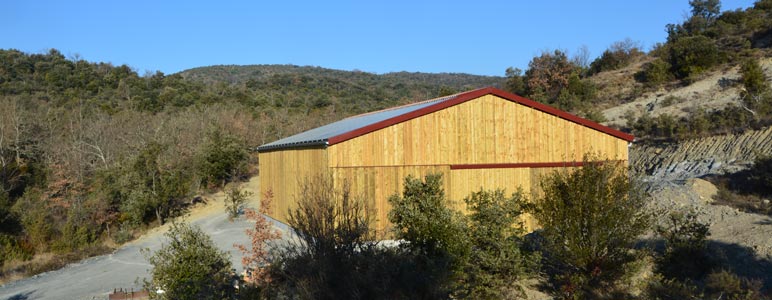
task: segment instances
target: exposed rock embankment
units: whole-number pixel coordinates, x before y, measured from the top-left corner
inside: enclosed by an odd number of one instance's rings
[[[679,181],[714,174],[732,173],[749,167],[758,155],[772,155],[772,126],[761,130],[748,131],[744,133],[709,137],[691,140],[679,143],[654,145],[650,144],[634,144],[630,150],[630,162],[634,173],[643,177],[647,181]]]
[[[645,186],[653,199],[653,209],[662,210],[661,216],[666,216],[668,211],[694,211],[698,213],[700,221],[709,224],[711,233],[709,238],[710,250],[719,252],[727,258],[728,268],[744,276],[761,279],[767,287],[772,285],[772,217],[764,215],[742,212],[735,208],[711,203],[718,190],[712,184],[698,178],[708,175],[738,172],[750,166],[759,155],[772,155],[772,127],[760,130],[750,131],[740,134],[724,135],[692,140],[679,143],[655,145],[647,144],[634,144],[630,150],[631,169],[646,182]]]

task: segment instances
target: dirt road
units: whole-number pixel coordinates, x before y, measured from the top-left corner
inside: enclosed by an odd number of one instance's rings
[[[123,246],[111,254],[90,258],[58,270],[45,273],[32,277],[0,286],[0,299],[16,300],[29,299],[51,300],[68,299],[78,300],[107,299],[107,295],[116,288],[140,290],[142,278],[148,277],[150,266],[140,252],[141,248],[148,248],[154,251],[160,248],[165,238],[163,234],[167,228],[163,227],[154,230],[137,240]],[[248,240],[244,231],[253,224],[241,218],[231,222],[224,213],[221,193],[210,196],[206,206],[194,210],[186,221],[200,226],[204,232],[210,235],[219,248],[230,252],[233,265],[239,273],[241,270],[241,254],[233,248],[234,243],[247,244]],[[258,177],[255,177],[243,186],[245,190],[260,191],[256,187]],[[276,223],[277,227],[283,231],[287,229],[283,224]],[[256,207],[257,199],[248,205]]]

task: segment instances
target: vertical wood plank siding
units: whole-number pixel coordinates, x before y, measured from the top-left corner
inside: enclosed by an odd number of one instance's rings
[[[450,189],[450,183],[448,179],[450,175],[450,170],[449,166],[392,166],[388,167],[372,167],[332,168],[332,172],[335,183],[339,187],[347,180],[351,185],[351,194],[363,197],[374,210],[375,216],[375,221],[374,228],[380,233],[385,233],[389,230],[388,214],[391,208],[388,202],[388,198],[392,195],[402,193],[404,189],[403,183],[406,176],[411,175],[415,177],[421,178],[427,174],[434,173],[439,173],[443,175],[443,186],[447,194]],[[454,207],[461,207],[456,203],[448,203]]]
[[[484,96],[332,145],[325,149],[279,150],[260,154],[260,170],[261,192],[272,189],[275,195],[275,215],[280,220],[285,220],[286,211],[294,206],[294,197],[299,191],[298,180],[322,172],[331,172],[336,184],[349,180],[353,192],[362,194],[376,210],[377,223],[375,227],[382,231],[388,228],[387,216],[390,209],[387,199],[390,195],[402,192],[404,176],[411,175],[421,177],[429,173],[442,173],[446,194],[450,198],[452,206],[462,211],[466,210],[463,200],[469,193],[483,189],[504,188],[508,195],[520,188],[529,195],[537,195],[539,176],[558,168],[504,168],[451,170],[449,165],[468,164],[506,164],[581,161],[585,153],[592,152],[606,159],[628,161],[627,141],[541,111],[489,94]],[[532,230],[535,226],[529,217],[524,222]]]
[[[580,161],[585,152],[599,152],[604,157],[615,160],[627,160],[627,142],[607,134],[493,95],[485,96],[414,119],[403,122],[329,147],[329,167],[340,167],[470,164],[497,163],[525,163],[571,161]]]
[[[272,206],[272,217],[283,222],[287,221],[287,212],[291,209],[296,207],[295,200],[300,191],[300,187],[304,179],[328,172],[327,163],[327,152],[323,149],[287,149],[287,150],[264,152],[259,153],[260,199],[270,190],[274,196]]]

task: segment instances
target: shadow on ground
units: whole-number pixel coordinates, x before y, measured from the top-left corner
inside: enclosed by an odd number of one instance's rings
[[[763,290],[772,291],[772,261],[768,258],[759,257],[753,248],[740,245],[727,243],[708,239],[706,252],[716,265],[713,270],[726,270],[749,279],[759,279],[763,284]],[[648,248],[653,250],[661,255],[664,251],[665,245],[664,241],[660,239],[652,239],[650,240],[642,240],[637,244],[637,248]]]
[[[30,297],[34,292],[35,291],[31,291],[29,292],[25,292],[14,295],[9,298],[6,299],[10,300],[25,300],[30,299]]]

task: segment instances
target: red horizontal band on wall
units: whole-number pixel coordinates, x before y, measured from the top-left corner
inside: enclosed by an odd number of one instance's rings
[[[504,168],[545,168],[568,167],[582,167],[585,163],[580,161],[578,162],[574,161],[572,162],[553,162],[531,163],[509,163],[487,164],[460,164],[450,165],[450,170],[471,169],[481,169]]]

